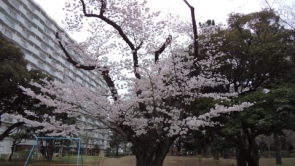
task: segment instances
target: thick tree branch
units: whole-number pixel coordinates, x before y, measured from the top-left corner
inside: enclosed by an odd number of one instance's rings
[[[103,77],[103,78],[107,84],[110,91],[114,100],[117,101],[118,97],[118,93],[115,87],[114,83],[109,74],[109,70],[108,67],[91,66],[87,66],[80,64],[74,60],[65,48],[61,41],[60,36],[59,38],[59,34],[57,31],[56,36],[57,40],[58,38],[58,42],[62,50],[66,56],[67,57],[67,61],[74,65],[77,69],[78,68],[85,70],[89,70],[100,69],[101,73]]]
[[[117,24],[111,20],[107,18],[103,15],[106,7],[106,3],[105,0],[101,0],[101,10],[99,15],[95,14],[88,14],[86,9],[86,5],[84,1],[85,0],[80,0],[81,3],[83,8],[83,12],[84,16],[89,17],[93,17],[98,18],[110,25],[115,29],[117,30],[119,34],[122,38],[127,44],[132,51],[133,61],[133,65],[135,77],[138,79],[141,79],[141,77],[139,73],[137,71],[139,66],[138,63],[138,56],[137,52],[141,47],[143,43],[142,41],[136,48],[135,46],[123,31],[121,27]],[[113,83],[108,75],[108,71],[106,69],[106,72],[102,74],[107,78],[104,78],[109,86],[111,91],[114,98],[115,100],[117,95],[117,92]],[[140,102],[139,105],[140,110],[143,112],[147,112],[145,104]],[[152,117],[147,113],[145,113],[146,118],[147,117]],[[139,91],[138,90],[137,95],[141,94],[141,91]]]
[[[101,0],[102,5],[101,6],[101,10],[99,15],[97,14],[91,14],[87,13],[86,9],[86,5],[84,1],[85,0],[80,0],[83,9],[83,13],[85,17],[93,17],[98,18],[110,25],[115,29],[117,30],[119,34],[122,38],[127,44],[132,51],[134,67],[134,71],[136,78],[140,79],[141,78],[139,73],[137,72],[137,68],[139,67],[138,63],[138,59],[137,50],[140,49],[142,44],[141,44],[137,47],[135,47],[133,43],[131,41],[123,31],[121,27],[117,24],[103,15],[104,12],[106,7],[106,3],[105,0]]]
[[[106,7],[107,5],[105,0],[101,0],[101,4],[100,15],[103,15],[106,9]],[[82,4],[83,4],[83,3],[82,2]],[[85,5],[85,4],[84,3],[84,5]]]
[[[136,50],[139,50],[141,47],[143,43],[141,40],[140,44],[136,47]]]
[[[10,136],[8,135],[12,132],[11,131],[18,127],[20,127],[26,123],[23,122],[19,122],[15,123],[7,128],[0,136],[0,143],[5,137]]]
[[[80,0],[81,4],[82,2],[83,12],[84,16],[89,17],[93,17],[98,18],[102,20],[113,27],[114,28],[115,28],[123,39],[128,45],[131,49],[131,50],[135,50],[135,46],[133,44],[127,36],[123,31],[121,27],[117,24],[111,20],[107,18],[103,15],[103,12],[100,12],[100,15],[94,14],[88,14],[86,10],[86,5],[84,1],[85,0]],[[102,6],[102,8],[106,5],[105,0],[101,0]],[[103,10],[105,10],[104,8]]]
[[[55,36],[58,40],[58,44],[59,42],[60,47],[66,56],[67,57],[67,61],[74,65],[76,68],[80,68],[86,70],[93,70],[97,68],[97,69],[101,68],[97,66],[86,66],[82,64],[80,64],[73,59],[68,52],[64,46],[61,41],[61,38],[59,36],[59,31],[58,33],[57,31]]]
[[[194,59],[196,60],[198,57],[198,38],[197,27],[195,17],[194,7],[190,5],[187,1],[188,0],[184,0],[184,1],[187,5],[190,8],[192,21],[193,28],[194,44],[193,42],[194,50]]]
[[[160,48],[160,49],[155,52],[155,63],[157,63],[159,59],[159,55],[164,51],[167,46],[171,43],[172,37],[170,34],[164,43]]]

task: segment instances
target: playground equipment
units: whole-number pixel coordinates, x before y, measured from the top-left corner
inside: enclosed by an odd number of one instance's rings
[[[63,166],[79,166],[79,164],[83,165],[83,161],[81,155],[80,156],[81,150],[81,140],[80,138],[76,138],[56,137],[37,137],[33,146],[28,156],[24,165],[25,166],[37,166],[41,165],[44,166],[48,165]],[[55,157],[53,152],[58,148],[59,150],[58,157],[62,156],[63,155],[63,151],[64,147],[71,148],[70,152],[71,153],[67,155],[71,155],[73,156],[75,151],[76,157],[76,164],[70,164],[68,159],[68,163],[58,164],[54,163],[52,164],[47,161],[49,160],[53,160],[51,159]],[[43,160],[48,162],[46,163],[41,163],[39,162]]]

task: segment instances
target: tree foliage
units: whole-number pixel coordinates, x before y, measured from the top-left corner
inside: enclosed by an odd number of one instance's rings
[[[16,129],[23,126],[24,124],[31,125],[31,127],[35,127],[40,129],[40,125],[44,120],[50,118],[45,116],[47,115],[55,116],[52,113],[52,107],[44,105],[40,105],[40,99],[31,97],[25,94],[21,87],[31,88],[33,90],[37,92],[41,92],[39,88],[31,84],[32,81],[37,82],[42,85],[41,79],[52,80],[51,77],[46,78],[47,76],[38,70],[28,70],[26,65],[27,65],[22,52],[15,44],[1,34],[0,37],[0,89],[1,87],[0,96],[0,117],[11,116],[15,119],[15,116],[19,116],[26,117],[27,121],[17,121],[7,125],[7,129],[2,133],[0,133],[0,141],[6,137],[11,135]],[[55,118],[62,119],[65,124],[70,122],[66,122],[67,118],[66,114],[56,114]],[[34,121],[39,124],[34,125],[30,124],[31,121]],[[43,133],[35,133],[35,136],[39,135]],[[0,126],[4,123],[0,121]],[[30,113],[26,112],[30,110]],[[33,128],[30,130],[34,130]]]
[[[23,92],[19,87],[21,84],[25,87],[30,87],[28,82],[32,79],[38,80],[40,78],[45,76],[42,73],[35,70],[29,71],[27,70],[26,65],[27,64],[24,58],[24,55],[18,47],[14,45],[14,43],[5,38],[1,33],[0,36],[0,81],[1,79],[0,86],[0,117],[2,117],[6,114],[13,114],[15,113],[20,114],[30,119],[25,112],[26,109],[33,110],[37,108],[34,104],[36,103],[36,99],[33,99],[23,93]],[[0,136],[0,141],[9,135],[15,128],[20,127],[25,123],[23,122],[16,122],[7,127],[7,128]]]
[[[8,158],[8,162],[11,162],[12,160],[13,155],[15,150],[16,145],[20,144],[21,143],[25,143],[27,139],[31,138],[32,136],[32,134],[26,131],[26,127],[18,127],[14,133],[10,135],[11,140],[12,138],[11,152]]]
[[[292,30],[286,29],[280,24],[280,18],[272,11],[266,10],[248,14],[231,14],[228,20],[229,28],[219,32],[218,36],[225,36],[225,41],[220,49],[225,50],[227,55],[223,57],[226,65],[222,66],[220,71],[228,78],[229,84],[222,89],[228,91],[242,92],[237,100],[232,100],[232,102],[239,101],[246,101],[256,103],[253,107],[248,108],[242,112],[237,112],[222,116],[214,119],[224,125],[214,129],[217,134],[224,137],[234,143],[237,149],[237,160],[239,166],[243,166],[247,163],[250,165],[259,165],[258,161],[259,157],[257,145],[255,138],[261,134],[267,134],[271,132],[276,132],[288,126],[292,128],[293,124],[290,120],[293,118],[293,98],[294,64],[293,59],[295,51]]]

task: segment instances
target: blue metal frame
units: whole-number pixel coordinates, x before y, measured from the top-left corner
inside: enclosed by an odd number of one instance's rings
[[[32,154],[34,147],[38,145],[38,140],[41,139],[47,139],[51,140],[49,139],[62,140],[78,140],[78,152],[77,163],[76,165],[78,166],[79,164],[80,154],[81,142],[81,138],[73,138],[57,137],[36,137],[35,146],[34,144],[30,152],[24,165],[25,166],[27,166],[29,160]],[[37,157],[36,155],[37,158],[35,159],[38,159],[38,154],[36,152]]]

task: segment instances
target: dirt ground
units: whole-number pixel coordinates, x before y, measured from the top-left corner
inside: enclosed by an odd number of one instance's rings
[[[183,157],[171,156],[167,156],[164,162],[163,166],[200,166],[199,158],[197,157]],[[106,158],[104,162],[102,163],[100,163],[96,166],[134,166],[136,165],[134,156],[126,156],[128,157],[116,158]],[[214,161],[214,160],[210,158],[211,159],[202,159],[202,161],[201,165],[204,166],[222,166],[235,163],[235,160],[225,160],[223,159],[219,161]]]
[[[167,156],[164,162],[163,166],[236,166],[236,162],[235,159],[221,159],[217,161],[212,159],[213,158],[202,158],[202,163],[200,163],[200,159],[197,157],[183,157],[171,156]],[[105,158],[104,162],[102,163],[97,164],[96,166],[135,166],[135,157],[133,156],[126,156],[128,157],[116,158]],[[260,160],[260,166],[276,166],[274,158],[263,158],[261,159]],[[281,166],[295,166],[295,158],[283,158],[282,161],[283,161],[283,165]]]

